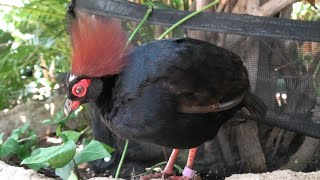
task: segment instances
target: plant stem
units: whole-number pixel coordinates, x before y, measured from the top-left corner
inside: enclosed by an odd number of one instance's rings
[[[215,0],[215,1],[200,9],[194,12],[183,18],[169,28],[157,39],[160,40],[162,39],[174,29],[183,23],[196,15],[209,8],[217,4],[221,0]]]
[[[126,154],[127,148],[128,150],[128,145],[129,141],[127,140],[126,139],[125,146],[121,157],[116,173],[115,178],[116,180],[119,176],[121,168],[122,165]]]
[[[128,39],[128,43],[130,43],[136,34],[140,29],[150,15],[152,11],[152,7],[149,3],[148,6],[148,8],[143,18],[139,24],[131,34],[129,38]]]
[[[78,178],[79,180],[80,177],[79,170],[74,158],[72,160],[74,164],[74,170],[76,174],[76,175]]]

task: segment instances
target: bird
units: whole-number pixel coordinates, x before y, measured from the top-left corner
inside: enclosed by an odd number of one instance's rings
[[[263,101],[253,94],[250,89],[250,84],[247,70],[240,56],[230,51],[205,41],[185,37],[160,40],[155,40],[141,45],[135,46],[127,42],[128,35],[119,21],[106,17],[77,11],[71,21],[69,30],[72,47],[71,71],[67,78],[67,97],[64,108],[66,115],[75,110],[81,105],[88,102],[95,103],[106,126],[115,134],[124,139],[132,139],[159,145],[174,149],[163,171],[159,173],[142,176],[142,180],[155,178],[192,179],[196,174],[193,165],[198,146],[214,138],[223,124],[232,119],[235,113],[244,109],[253,115],[264,117],[267,109]],[[181,176],[174,176],[173,168],[180,149],[189,149],[188,160]]]

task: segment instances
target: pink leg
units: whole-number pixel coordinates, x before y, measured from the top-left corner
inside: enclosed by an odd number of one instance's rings
[[[197,148],[193,148],[189,150],[188,161],[187,159],[187,164],[183,171],[183,176],[173,176],[173,173],[174,165],[178,157],[179,151],[179,149],[174,149],[171,155],[165,168],[162,172],[162,173],[151,174],[144,176],[143,176],[139,179],[144,180],[145,180],[161,178],[168,178],[171,180],[186,180],[193,179],[196,174],[196,171],[192,170],[193,164],[197,150]]]
[[[155,179],[159,178],[172,176],[173,174],[174,165],[178,157],[179,151],[179,149],[173,149],[173,150],[167,164],[166,165],[165,169],[162,172],[162,173],[151,174],[147,175],[141,177],[140,180],[144,180]]]
[[[163,174],[172,175],[173,173],[174,165],[178,157],[179,151],[179,149],[173,149],[172,153],[171,154],[167,164],[166,165],[165,169],[163,170]]]
[[[195,158],[195,156],[197,152],[197,147],[195,148],[193,148],[189,150],[188,160],[187,161],[187,165],[186,166],[191,169],[192,169],[194,160]]]
[[[188,161],[187,159],[187,164],[184,169],[182,174],[183,174],[184,179],[193,179],[196,174],[196,171],[192,170],[193,164],[197,150],[197,148],[193,148],[189,150]]]

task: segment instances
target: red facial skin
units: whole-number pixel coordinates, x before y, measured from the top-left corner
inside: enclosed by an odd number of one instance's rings
[[[87,90],[91,83],[91,79],[82,79],[72,87],[71,93],[75,96],[81,98],[85,96],[86,96]],[[65,112],[67,115],[71,112],[76,110],[81,104],[81,102],[79,101],[75,101],[67,100],[65,104]]]

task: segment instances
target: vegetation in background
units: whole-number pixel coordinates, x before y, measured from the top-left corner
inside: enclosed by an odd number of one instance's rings
[[[69,72],[70,44],[66,28],[65,9],[69,1],[67,0],[18,0],[12,1],[0,0],[0,17],[3,21],[0,25],[0,87],[2,95],[0,99],[0,110],[7,108],[11,108],[15,105],[29,98],[41,100],[50,96],[51,91],[54,87],[55,83],[55,76],[61,72]],[[188,10],[191,5],[189,0],[131,0],[142,4],[151,3],[154,8]],[[293,19],[314,20],[319,20],[320,14],[318,10],[308,3],[297,2],[294,6],[294,11],[292,15]],[[146,39],[157,38],[155,28],[151,28],[147,26],[140,31],[140,38]],[[134,25],[128,25],[129,29],[135,29]],[[177,30],[172,33],[184,34]]]
[[[30,129],[29,124],[25,124],[25,125],[14,130],[9,137],[5,140],[4,139],[4,135],[2,132],[0,135],[0,159],[8,158],[11,156],[15,155],[21,160],[22,160],[30,155],[36,144],[36,135],[34,131]]]
[[[4,24],[1,24],[0,31],[0,87],[1,91],[0,106],[0,110],[6,108],[10,108],[24,100],[30,98],[42,100],[50,95],[50,89],[54,88],[55,76],[57,73],[69,71],[70,43],[66,30],[65,11],[68,1],[66,0],[20,0],[22,1],[2,2],[0,5],[0,18],[2,17]],[[33,94],[42,95],[42,97],[38,96],[34,97]]]
[[[1,92],[0,105],[0,110],[7,108],[11,108],[17,104],[28,99],[36,99],[41,100],[50,96],[52,91],[55,87],[55,76],[60,73],[69,71],[70,45],[66,28],[65,10],[68,0],[21,0],[20,5],[12,4],[0,4],[0,12],[3,16],[5,26],[0,26],[0,60],[0,88]],[[84,132],[68,131],[61,131],[59,127],[56,134],[63,140],[63,144],[47,148],[42,148],[35,150],[31,156],[23,161],[24,164],[28,164],[35,169],[48,165],[57,168],[56,173],[65,179],[76,174],[76,167],[83,162],[90,161],[94,155],[88,153],[93,144],[96,147],[100,147],[101,153],[94,158],[109,157],[113,149],[104,145],[99,145],[94,141],[87,143],[82,143],[78,142],[79,138]],[[3,134],[0,134],[0,157],[3,158],[14,155],[22,159],[27,158],[35,148],[36,136],[26,125],[14,131],[5,141]],[[308,4],[299,3],[294,9],[292,16],[294,19],[315,21],[320,19],[320,12]],[[142,0],[139,2],[143,4],[150,2],[154,8],[165,9],[173,9],[188,10],[190,5],[188,0],[164,0],[160,1]],[[149,26],[143,26],[139,33],[140,42],[145,42],[145,39],[156,39],[156,28]],[[67,120],[60,111],[52,120],[46,120],[45,123],[53,123],[62,124]],[[84,148],[80,151],[76,151],[76,143],[81,144]],[[130,30],[134,30],[136,24],[132,23],[127,24]],[[179,36],[185,32],[176,30],[177,36]],[[315,74],[316,77],[319,68],[319,64]]]

